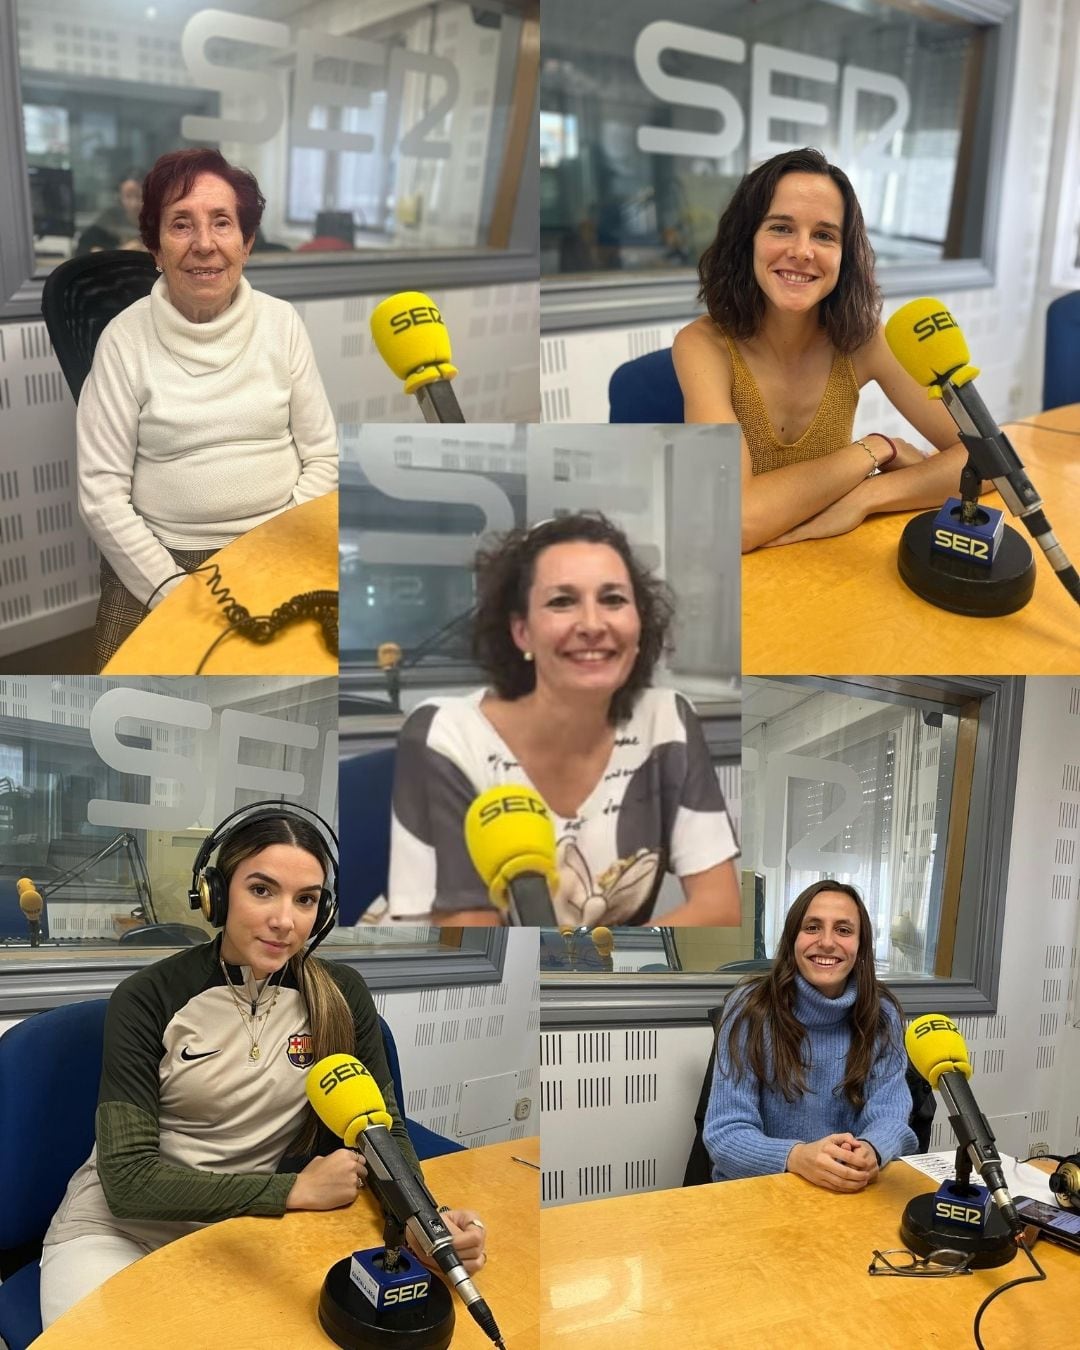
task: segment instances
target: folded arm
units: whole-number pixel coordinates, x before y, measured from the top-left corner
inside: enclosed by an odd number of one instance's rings
[[[290,427],[300,460],[300,475],[292,494],[294,504],[313,499],[337,488],[339,455],[336,422],[317,368],[309,337],[300,319],[296,316],[291,344],[290,365],[293,382],[290,404]]]

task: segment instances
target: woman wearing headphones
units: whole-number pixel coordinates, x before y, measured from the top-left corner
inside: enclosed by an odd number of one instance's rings
[[[138,971],[120,984],[109,1001],[94,1150],[73,1177],[44,1241],[40,1278],[43,1327],[120,1269],[166,1243],[216,1220],[239,1216],[279,1216],[289,1209],[327,1210],[350,1205],[363,1183],[367,1162],[335,1141],[306,1102],[305,1070],[329,1053],[352,1053],[371,1071],[393,1119],[392,1131],[408,1164],[421,1174],[396,1102],[375,1007],[363,979],[348,966],[323,962],[310,954],[332,927],[336,913],[336,836],[313,812],[260,802],[228,817],[206,840],[195,863],[192,899],[222,934]],[[461,1261],[470,1274],[484,1265],[484,1229],[472,1212],[443,1213]],[[216,866],[205,866],[217,846]]]

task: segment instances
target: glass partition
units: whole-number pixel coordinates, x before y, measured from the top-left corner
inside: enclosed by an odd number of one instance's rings
[[[886,293],[991,283],[1016,35],[1013,0],[939,0],[923,5],[897,0],[800,0],[781,6],[733,0],[673,0],[661,12],[646,0],[544,0],[543,59],[540,90],[540,252],[544,292],[543,327],[549,331],[684,318],[697,288],[696,266],[742,176],[777,153],[806,146],[817,147],[852,178],[878,259],[878,277]]]
[[[16,952],[42,959],[85,950],[180,945],[210,936],[213,931],[187,901],[199,846],[220,818],[253,801],[285,798],[317,811],[332,824],[336,816],[336,681],[315,679],[179,678],[108,679],[95,677],[0,677],[0,965]],[[35,902],[22,903],[27,889],[40,897],[37,925],[29,921]],[[351,944],[352,934],[346,928],[332,933],[327,942]],[[408,933],[408,942],[429,941],[428,934]]]
[[[527,156],[520,132],[534,113],[535,61],[528,38],[531,5],[513,0],[403,0],[394,4],[357,0],[288,1],[269,7],[254,0],[228,0],[227,6],[207,7],[199,0],[168,0],[153,6],[129,0],[103,0],[89,9],[75,0],[18,3],[18,50],[37,277],[72,254],[110,247],[136,247],[141,178],[160,153],[192,145],[211,145],[255,174],[268,201],[251,264],[356,260],[378,253],[426,254],[507,247]]]
[[[343,711],[379,713],[407,707],[444,687],[479,683],[482,677],[472,663],[470,622],[474,600],[472,562],[483,537],[574,510],[602,510],[627,532],[640,558],[672,587],[678,604],[673,646],[660,677],[696,699],[731,701],[737,694],[740,659],[738,473],[737,428],[518,425],[394,427],[375,424],[343,429],[340,565]],[[385,661],[392,649],[396,664]]]

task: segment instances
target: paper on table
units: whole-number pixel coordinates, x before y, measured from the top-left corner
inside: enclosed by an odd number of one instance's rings
[[[1006,1185],[1011,1195],[1025,1195],[1055,1206],[1056,1201],[1049,1187],[1047,1174],[1025,1163],[1018,1163],[1012,1156],[1002,1153],[1001,1157]],[[919,1170],[939,1184],[955,1175],[955,1165],[956,1151],[952,1150],[903,1157],[903,1161]],[[977,1175],[973,1173],[973,1180],[978,1180]]]

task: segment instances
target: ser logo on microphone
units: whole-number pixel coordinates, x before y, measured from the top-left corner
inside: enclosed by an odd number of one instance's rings
[[[318,1086],[327,1096],[341,1083],[353,1078],[367,1078],[371,1076],[363,1065],[357,1061],[339,1065],[325,1074],[319,1081]]]
[[[958,1033],[959,1029],[956,1023],[947,1018],[942,1017],[938,1018],[923,1018],[917,1023],[912,1024],[908,1031],[913,1033],[916,1039],[920,1039],[926,1035],[932,1033],[945,1031]]]
[[[399,1304],[423,1298],[427,1293],[429,1286],[429,1281],[425,1280],[412,1284],[393,1287],[386,1290],[384,1301],[386,1305]]]
[[[485,826],[491,824],[501,815],[521,812],[538,815],[547,819],[549,813],[544,803],[535,797],[523,795],[506,795],[482,807],[478,813],[480,825]]]
[[[438,307],[432,306],[415,306],[391,316],[389,323],[391,330],[396,334],[401,334],[410,328],[426,324],[440,324],[446,327]]]
[[[942,310],[923,317],[914,324],[912,330],[921,342],[933,337],[936,332],[958,327],[956,320],[947,310]]]
[[[979,1226],[983,1223],[985,1216],[981,1209],[939,1200],[935,1205],[935,1214],[937,1218],[967,1226]]]
[[[935,541],[940,547],[954,552],[968,554],[974,558],[989,559],[990,555],[989,545],[988,541],[973,538],[944,529],[938,528],[935,532]]]

